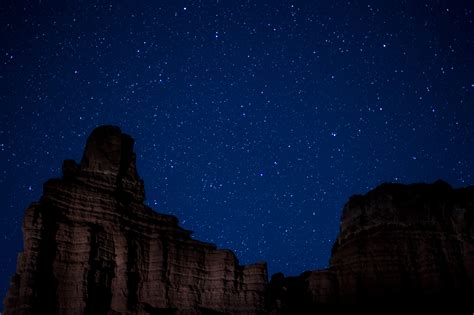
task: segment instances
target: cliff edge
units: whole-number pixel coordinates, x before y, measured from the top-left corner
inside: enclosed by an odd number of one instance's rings
[[[238,313],[256,314],[263,311],[265,286],[267,282],[267,271],[265,263],[241,267],[232,251],[216,249],[215,245],[197,241],[190,238],[191,232],[179,227],[177,217],[157,213],[143,204],[144,196],[144,185],[137,173],[133,148],[134,140],[115,126],[103,126],[94,130],[89,138],[80,165],[69,159],[63,163],[63,177],[45,182],[42,200],[29,206],[26,212],[23,225],[24,249],[18,256],[17,270],[5,300],[5,314],[169,314]]]
[[[308,271],[296,277],[286,277],[281,273],[275,274],[269,283],[265,262],[241,267],[233,252],[190,238],[191,232],[180,227],[176,217],[157,213],[144,204],[144,185],[136,170],[133,139],[114,126],[103,126],[95,129],[88,139],[82,160],[79,164],[71,160],[63,161],[63,177],[46,181],[41,199],[27,208],[23,224],[24,250],[18,256],[17,267],[5,300],[5,314],[284,314],[311,313],[341,305],[383,306],[418,305],[454,305],[474,309],[474,187],[454,189],[442,180],[431,184],[383,184],[366,194],[351,197],[343,209],[339,235],[334,245],[328,268],[324,270]]]

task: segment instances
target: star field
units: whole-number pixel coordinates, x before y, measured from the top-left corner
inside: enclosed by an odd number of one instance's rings
[[[157,1],[151,2],[83,1],[75,3],[40,1],[4,1],[0,3],[1,48],[0,53],[0,207],[0,296],[4,296],[22,244],[21,223],[26,206],[41,197],[43,181],[60,175],[62,160],[72,158],[79,162],[87,136],[97,125],[114,124],[135,138],[139,173],[145,182],[147,204],[159,212],[177,215],[183,227],[194,231],[194,237],[235,251],[241,263],[268,261],[270,274],[281,271],[290,276],[326,266],[338,228],[342,207],[352,194],[364,193],[384,182],[432,182],[440,178],[457,187],[474,184],[474,3],[470,1],[289,1]]]

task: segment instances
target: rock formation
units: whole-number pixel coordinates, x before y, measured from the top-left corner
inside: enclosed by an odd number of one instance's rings
[[[268,308],[276,313],[293,313],[295,309],[318,310],[323,306],[332,305],[361,305],[365,307],[372,307],[378,305],[397,307],[415,304],[421,306],[448,305],[467,308],[471,313],[474,308],[474,187],[454,189],[445,182],[439,181],[432,184],[383,184],[363,196],[357,195],[352,197],[343,209],[339,236],[333,246],[329,269],[304,273],[298,277],[290,277],[286,278],[279,274],[273,276],[268,289]]]
[[[45,182],[42,200],[31,205],[26,211],[23,227],[24,239],[24,252],[19,254],[16,273],[13,278],[5,303],[5,314],[206,314],[227,313],[254,314],[263,311],[265,286],[267,282],[266,264],[240,266],[234,254],[227,250],[219,250],[213,245],[190,239],[191,232],[179,227],[176,217],[157,213],[143,204],[144,198],[144,186],[136,171],[132,137],[123,134],[118,127],[104,126],[94,130],[87,142],[85,153],[79,166],[72,160],[66,160],[63,165],[63,177]]]
[[[403,185],[399,184],[383,184],[365,195],[351,197],[343,211],[339,235],[334,245],[329,267],[324,270],[306,272],[295,278],[276,273],[268,283],[266,265],[262,263],[241,267],[232,251],[218,249],[213,245],[190,239],[191,232],[181,228],[174,216],[159,214],[144,205],[144,186],[136,171],[132,138],[122,133],[118,127],[104,126],[94,130],[88,140],[81,164],[67,159],[63,165],[63,177],[45,182],[42,200],[27,207],[23,226],[24,250],[18,257],[17,269],[5,300],[5,314],[287,314],[310,313],[336,305],[396,305],[414,303],[425,305],[454,303],[474,309],[474,187],[454,189],[445,183]]]

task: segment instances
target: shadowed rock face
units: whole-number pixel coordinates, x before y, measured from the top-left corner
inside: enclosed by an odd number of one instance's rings
[[[95,129],[89,138],[80,166],[70,160],[65,161],[63,167],[63,178],[50,180],[44,186],[44,192],[40,201],[29,206],[26,212],[23,226],[24,240],[24,251],[19,254],[17,270],[5,301],[5,314],[191,314],[224,313],[255,314],[261,312],[264,306],[264,289],[267,282],[266,264],[240,266],[234,254],[227,250],[219,250],[212,244],[203,243],[190,238],[191,232],[179,227],[177,219],[173,216],[158,214],[143,204],[144,196],[143,182],[137,175],[132,138],[122,133],[118,127],[105,126]]]
[[[447,184],[440,181],[431,185],[421,184],[408,186],[404,185],[388,184],[380,186],[365,196],[355,196],[350,199],[343,212],[340,234],[334,246],[330,265],[338,273],[339,293],[343,302],[368,302],[376,298],[380,301],[394,297],[406,299],[431,300],[436,297],[438,302],[446,302],[463,298],[461,294],[472,292],[474,281],[474,229],[472,225],[474,212],[474,187],[454,190]]]
[[[402,185],[385,183],[363,196],[353,196],[344,207],[339,235],[334,245],[328,269],[306,272],[296,277],[286,277],[279,272],[267,283],[267,269],[264,263],[241,267],[232,251],[217,249],[214,245],[190,239],[191,232],[181,228],[174,216],[159,214],[144,205],[144,186],[136,171],[133,139],[113,126],[103,126],[94,130],[88,140],[81,163],[65,160],[63,166],[63,178],[46,181],[42,198],[27,208],[23,225],[24,251],[18,255],[17,269],[5,300],[5,314],[287,314],[310,313],[338,305],[393,305],[415,303],[421,305],[447,304],[474,308],[474,187],[454,189],[445,183]]]
[[[345,206],[342,215],[339,235],[333,247],[329,268],[321,271],[306,272],[299,276],[285,278],[280,275],[273,276],[269,286],[269,309],[273,309],[277,313],[292,313],[296,309],[320,310],[322,305],[352,305],[375,306],[380,305],[397,307],[414,304],[421,305],[454,305],[474,310],[474,187],[459,189],[453,189],[446,183],[439,181],[432,184],[415,184],[411,185],[391,184],[384,184],[362,196],[353,196]]]

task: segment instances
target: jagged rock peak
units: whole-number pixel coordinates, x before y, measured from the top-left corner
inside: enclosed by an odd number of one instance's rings
[[[129,135],[122,133],[120,127],[108,125],[100,126],[93,130],[88,139],[81,163],[81,169],[93,172],[112,173],[117,175],[122,170],[128,170],[132,161],[135,158],[133,150],[134,141]]]
[[[133,150],[134,142],[132,137],[122,132],[118,126],[102,125],[93,130],[88,139],[80,165],[78,165],[72,160],[66,160],[63,164],[63,174],[64,178],[74,178],[79,179],[91,186],[111,191],[120,199],[127,203],[133,200],[140,202],[144,201],[144,185],[138,174],[136,167],[136,155]]]
[[[114,126],[102,126],[94,130],[87,141],[83,159],[79,166],[74,160],[66,160],[63,165],[63,177],[46,181],[41,199],[27,208],[23,225],[24,251],[18,255],[17,269],[5,300],[5,315],[28,314],[125,314],[129,315],[172,314],[272,314],[315,314],[334,304],[376,306],[377,311],[400,305],[456,305],[472,312],[474,305],[474,186],[454,189],[442,180],[431,184],[383,184],[364,195],[353,195],[343,209],[339,234],[333,247],[328,269],[305,272],[295,278],[276,273],[268,284],[266,263],[242,266],[233,252],[190,238],[191,232],[180,227],[176,217],[155,212],[143,204],[144,192],[143,183],[136,171],[133,139]]]
[[[240,265],[234,252],[218,249],[215,245],[191,239],[191,232],[179,227],[177,217],[158,213],[143,204],[143,182],[136,172],[133,139],[114,126],[103,126],[94,130],[87,141],[83,159],[79,166],[74,160],[66,160],[63,165],[63,177],[49,180],[45,183],[42,198],[27,208],[23,224],[24,250],[18,257],[17,270],[12,278],[11,285],[5,300],[5,315],[22,314],[212,314],[260,314],[265,310],[264,295],[267,280],[267,264]]]

